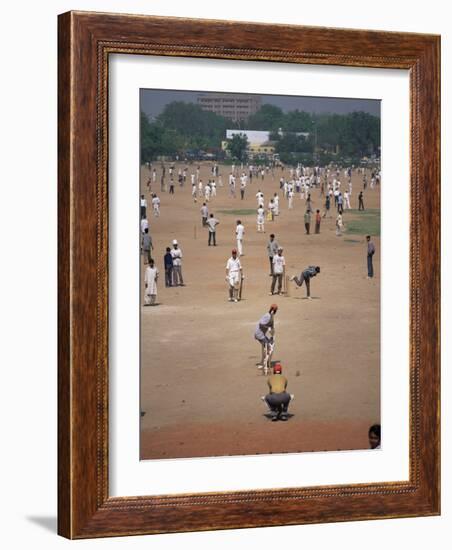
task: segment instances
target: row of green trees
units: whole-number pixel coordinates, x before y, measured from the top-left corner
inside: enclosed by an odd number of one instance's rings
[[[201,150],[220,149],[221,143],[225,138],[226,129],[270,130],[270,139],[275,142],[275,150],[282,156],[305,154],[320,154],[326,151],[332,152],[338,146],[342,156],[359,157],[378,153],[380,142],[380,118],[360,111],[342,115],[336,114],[313,114],[297,110],[286,113],[276,106],[265,104],[246,121],[238,123],[212,112],[204,111],[194,103],[174,102],[168,104],[155,121],[151,122],[145,114],[141,112],[141,153],[143,162],[152,161],[159,155],[171,156],[192,150]],[[230,153],[236,158],[243,160],[247,144],[246,140],[235,138],[229,144]],[[308,137],[296,133],[309,133]]]

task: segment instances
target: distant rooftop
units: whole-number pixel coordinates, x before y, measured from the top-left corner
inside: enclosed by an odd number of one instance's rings
[[[233,136],[238,134],[238,135],[242,134],[247,136],[249,142],[255,144],[262,144],[269,141],[270,132],[268,131],[245,130],[235,129],[226,129],[226,139],[232,139]]]

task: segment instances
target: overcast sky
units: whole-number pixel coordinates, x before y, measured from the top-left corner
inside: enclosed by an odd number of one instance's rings
[[[268,103],[279,107],[284,111],[291,111],[296,109],[306,111],[312,113],[332,113],[343,114],[355,111],[364,111],[376,116],[380,116],[380,101],[369,99],[351,99],[335,98],[331,97],[327,98],[303,96],[261,95],[262,99],[262,104]],[[200,93],[206,95],[210,92],[189,91],[159,90],[141,89],[141,108],[149,117],[156,117],[161,113],[167,103],[174,101],[180,101],[197,103],[197,98]]]

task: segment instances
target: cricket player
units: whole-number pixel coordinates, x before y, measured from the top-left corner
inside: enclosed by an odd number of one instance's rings
[[[247,177],[245,173],[242,173],[241,177],[240,178],[240,188],[241,200],[243,200],[245,195],[245,192],[247,184]]]
[[[150,227],[147,219],[146,218],[142,218],[140,222],[140,227],[142,235],[145,233],[145,229]]]
[[[293,281],[296,283],[297,287],[301,287],[304,281],[306,286],[307,298],[311,300],[310,291],[310,282],[311,278],[316,276],[320,271],[320,266],[310,266],[301,272],[300,277],[292,276],[289,281]]]
[[[209,202],[211,194],[211,191],[210,182],[206,184],[204,190],[205,201],[208,202]]]
[[[160,201],[159,197],[155,194],[153,194],[152,203],[154,216],[157,217],[161,216],[160,215]]]
[[[243,273],[241,264],[240,260],[237,256],[237,250],[233,248],[232,252],[232,256],[228,260],[226,266],[226,280],[229,285],[229,302],[238,302],[239,297],[238,296],[241,280],[243,277]]]
[[[275,204],[273,198],[271,198],[269,203],[268,206],[268,215],[269,221],[274,221],[275,215]]]
[[[343,226],[343,221],[342,214],[340,213],[338,213],[336,220],[336,236],[342,236],[342,232],[344,225]]]
[[[282,256],[283,248],[278,246],[277,254],[273,258],[273,271],[271,288],[270,295],[273,295],[275,290],[276,282],[278,282],[278,294],[281,295],[282,291],[282,286],[283,276],[285,272],[285,259],[283,255]]]
[[[265,214],[264,209],[260,206],[257,211],[257,231],[260,232],[264,232],[265,234],[265,225],[264,227]]]
[[[178,244],[178,242],[175,238],[172,242],[173,248],[171,251],[171,255],[173,259],[173,286],[185,286],[182,275],[182,252]]]
[[[145,285],[144,305],[156,305],[157,290],[158,270],[154,265],[154,261],[155,260],[151,259],[145,271],[145,277],[144,281]]]
[[[279,216],[279,197],[277,193],[274,193],[273,201],[274,205],[274,216]]]
[[[140,219],[142,219],[147,217],[147,202],[144,195],[141,195],[140,204]]]
[[[230,196],[234,197],[234,199],[236,195],[235,193],[235,189],[236,181],[235,177],[233,173],[232,172],[229,176],[229,184]]]
[[[274,337],[275,332],[274,321],[274,316],[276,315],[278,308],[277,304],[271,304],[269,311],[261,317],[256,327],[254,335],[255,339],[261,344],[261,361],[257,365],[258,369],[263,369],[266,352],[266,347],[270,340],[270,337]]]
[[[153,246],[152,238],[149,232],[149,228],[147,227],[146,227],[143,234],[142,239],[142,245],[141,247],[142,253],[144,257],[144,263],[148,265],[152,257],[151,258]]]
[[[351,209],[350,200],[350,195],[348,191],[345,191],[344,194],[344,208],[347,209]]]
[[[208,227],[208,246],[211,246],[211,241],[213,245],[213,246],[217,246],[216,241],[216,226],[220,223],[219,220],[214,217],[213,213],[211,213],[209,218],[206,223]]]
[[[258,208],[260,207],[264,208],[264,195],[259,189],[257,193],[256,192],[256,197],[258,201]]]
[[[203,227],[207,225],[207,221],[209,213],[208,208],[205,202],[204,202],[200,210],[201,211],[202,221],[202,225]]]
[[[271,412],[271,420],[275,421],[279,420],[284,421],[288,421],[288,407],[293,396],[286,391],[288,382],[286,377],[282,375],[282,366],[280,363],[276,363],[273,368],[273,375],[268,378],[267,383],[269,388],[269,392],[266,396],[262,398],[270,410]]]
[[[267,244],[267,251],[269,259],[270,267],[270,276],[273,276],[273,259],[276,254],[277,256],[277,254],[279,247],[278,243],[275,239],[275,235],[274,234],[270,234],[270,238],[268,243]]]
[[[245,229],[242,223],[241,224],[241,220],[237,220],[236,233],[237,246],[239,257],[243,256],[243,239],[245,231]]]

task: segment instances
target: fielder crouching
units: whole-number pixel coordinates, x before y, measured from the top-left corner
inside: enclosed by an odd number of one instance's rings
[[[269,408],[271,413],[271,417],[272,421],[280,420],[284,421],[288,420],[288,408],[291,400],[294,396],[286,392],[287,384],[288,383],[286,377],[282,375],[282,367],[280,363],[276,363],[273,368],[273,375],[268,378],[267,383],[269,387],[269,392],[266,396],[262,398]]]

